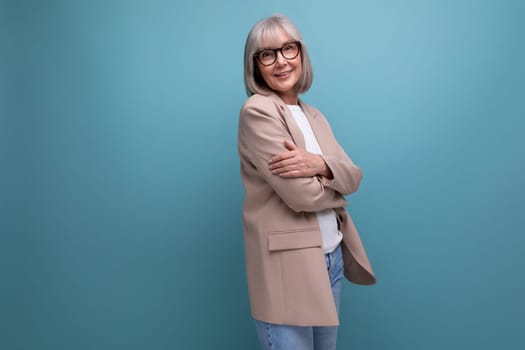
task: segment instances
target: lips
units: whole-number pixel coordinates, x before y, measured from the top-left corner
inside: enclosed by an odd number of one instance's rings
[[[285,77],[289,75],[292,71],[293,70],[289,70],[289,71],[282,72],[280,73],[274,74],[274,76],[279,77]]]

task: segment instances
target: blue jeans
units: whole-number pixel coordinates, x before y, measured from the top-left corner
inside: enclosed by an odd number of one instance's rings
[[[336,346],[337,332],[338,326],[326,327],[311,327],[284,325],[278,325],[256,320],[255,319],[257,333],[261,350],[334,350]],[[338,312],[343,273],[343,264],[341,244],[333,252],[324,255],[330,279],[334,299]]]

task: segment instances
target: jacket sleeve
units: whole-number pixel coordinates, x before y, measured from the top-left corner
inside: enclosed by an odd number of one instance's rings
[[[321,181],[323,185],[336,191],[343,195],[348,195],[357,191],[363,176],[359,167],[355,165],[345,152],[340,145],[337,145],[338,152],[337,155],[322,155],[323,158],[333,174],[333,178],[329,179],[325,177],[321,177]]]
[[[329,124],[323,116],[323,121],[325,129],[330,133],[330,137],[334,140],[336,152],[332,154],[323,154],[322,156],[332,173],[333,177],[332,180],[322,176],[320,178],[323,185],[336,191],[343,195],[348,195],[357,191],[363,176],[360,168],[356,165],[353,162],[343,149],[337,142]]]
[[[240,115],[239,130],[239,146],[243,153],[257,170],[258,174],[269,184],[281,199],[293,210],[297,212],[313,212],[331,208],[345,207],[347,202],[338,191],[325,186],[319,176],[295,178],[285,178],[272,174],[269,168],[269,160],[275,155],[285,152],[284,139],[292,140],[284,121],[280,117],[275,105],[271,106],[275,111],[271,110],[270,106],[266,105],[262,107],[255,104],[244,105]]]

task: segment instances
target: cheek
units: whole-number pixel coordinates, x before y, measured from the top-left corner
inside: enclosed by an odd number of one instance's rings
[[[302,71],[303,66],[301,57],[299,55],[296,59],[295,65],[297,70],[300,71]]]
[[[269,83],[271,81],[272,77],[272,73],[269,69],[259,68],[259,70],[263,79],[266,83]]]

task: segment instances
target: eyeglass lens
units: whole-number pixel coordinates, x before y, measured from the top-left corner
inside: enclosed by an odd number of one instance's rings
[[[289,43],[278,49],[268,49],[260,51],[257,56],[260,62],[264,65],[270,65],[276,62],[277,56],[277,51],[280,51],[283,57],[288,60],[293,59],[299,54],[299,47],[298,43],[294,42],[293,43]]]

